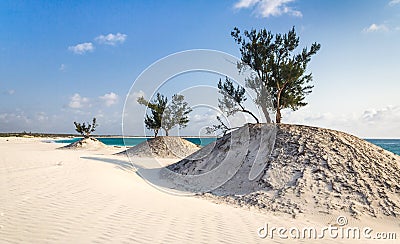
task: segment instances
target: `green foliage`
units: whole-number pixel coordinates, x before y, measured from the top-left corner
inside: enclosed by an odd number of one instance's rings
[[[149,102],[142,97],[138,98],[137,102],[148,107],[151,114],[146,114],[145,122],[146,128],[154,131],[155,137],[157,136],[160,129],[164,129],[166,136],[168,136],[170,130],[176,126],[182,128],[186,127],[189,121],[188,115],[192,110],[184,100],[184,96],[176,94],[172,96],[171,104],[168,105],[168,99],[163,95],[157,92],[156,98]]]
[[[168,131],[178,125],[181,129],[182,128],[186,127],[189,121],[189,116],[188,118],[189,113],[193,110],[188,106],[188,103],[184,101],[184,97],[185,96],[176,94],[172,96],[172,99],[171,104],[168,105],[165,110],[163,114],[161,126],[165,131],[167,136],[168,136]]]
[[[220,110],[228,117],[234,115],[238,112],[246,113],[250,115],[255,119],[256,123],[259,123],[259,119],[250,111],[244,107],[244,103],[247,99],[245,93],[245,89],[239,85],[235,87],[232,81],[227,77],[225,77],[225,81],[219,80],[218,85],[219,92],[223,97],[218,99],[219,104],[218,105]],[[233,128],[230,127],[224,123],[220,116],[217,116],[218,124],[210,126],[206,128],[206,133],[209,134],[220,132],[224,135],[228,132],[232,130],[237,129],[237,127]]]
[[[221,132],[222,133],[222,137],[223,136],[227,135],[225,134],[235,129],[239,128],[240,127],[236,127],[232,128],[225,124],[220,116],[218,116],[216,117],[219,123],[219,124],[214,125],[207,127],[206,128],[206,134],[213,134],[217,132]]]
[[[227,114],[227,116],[233,115],[239,112],[243,112],[251,115],[255,119],[258,124],[259,122],[258,118],[250,111],[245,108],[243,104],[247,99],[245,95],[245,89],[239,85],[235,88],[232,81],[226,76],[224,83],[220,78],[218,85],[219,93],[223,95],[223,97],[219,99],[218,98],[220,110]]]
[[[252,29],[250,32],[245,30],[242,36],[239,29],[235,27],[231,34],[236,43],[240,45],[241,59],[242,64],[237,64],[241,71],[249,66],[254,72],[253,76],[246,80],[246,86],[254,90],[257,95],[255,102],[261,107],[266,118],[267,122],[271,122],[268,110],[272,107],[276,112],[276,122],[281,123],[281,109],[290,108],[294,111],[307,104],[304,100],[306,95],[311,93],[313,86],[307,85],[312,79],[312,74],[306,74],[307,64],[311,61],[311,57],[320,49],[320,44],[312,43],[310,50],[303,48],[301,52],[296,54],[294,53],[299,45],[299,41],[294,27],[286,34],[273,34],[265,29],[258,31]],[[267,101],[272,100],[272,104]]]
[[[139,97],[137,100],[138,103],[147,106],[150,110],[151,115],[147,114],[146,113],[145,122],[144,120],[147,129],[152,130],[154,131],[155,137],[157,136],[162,124],[162,117],[165,109],[167,105],[168,99],[163,95],[159,93],[157,93],[155,98],[150,102],[144,99],[144,97]]]
[[[84,121],[81,125],[81,123],[74,122],[75,128],[76,131],[86,138],[89,138],[91,133],[95,131],[95,129],[98,125],[96,122],[96,118],[93,118],[92,123],[91,125],[88,121],[87,124]]]

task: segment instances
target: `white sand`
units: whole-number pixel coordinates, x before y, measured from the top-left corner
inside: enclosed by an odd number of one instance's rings
[[[132,169],[126,158],[110,155],[122,149],[104,149],[100,151],[70,150],[55,150],[61,145],[41,142],[44,139],[26,138],[0,138],[0,243],[151,243],[269,243],[272,239],[260,239],[257,234],[257,229],[268,222],[270,226],[296,227],[301,228],[305,226],[318,227],[334,223],[337,216],[313,216],[292,218],[288,215],[280,214],[263,214],[253,210],[238,208],[225,204],[218,204],[195,197],[186,197],[171,195],[160,191],[144,182]],[[365,219],[360,222],[349,217],[349,225],[361,227],[370,226],[376,231],[384,231],[397,232],[397,242],[400,238],[400,225],[398,219]],[[337,243],[346,241],[327,238],[322,243]],[[289,242],[275,237],[274,242]],[[309,240],[303,240],[299,242],[309,242]],[[321,239],[313,242],[321,243]],[[365,239],[358,242],[364,243]]]
[[[193,143],[180,137],[172,136],[159,136],[146,141],[119,153],[125,155],[127,154],[131,157],[151,157],[174,158],[178,158],[182,159],[199,150],[201,148]]]
[[[381,217],[394,216],[400,222],[400,157],[394,154],[356,137],[342,132],[321,128],[297,125],[248,124],[216,141],[216,146],[210,144],[189,157],[198,158],[193,160],[187,158],[168,167],[185,176],[182,186],[187,189],[189,184],[195,191],[216,182],[216,188],[207,188],[213,193],[206,197],[215,196],[216,200],[259,208],[261,210],[282,212],[295,215],[299,213],[309,214],[310,210],[333,215],[346,214],[357,217],[366,216]],[[176,174],[170,177],[178,185]]]

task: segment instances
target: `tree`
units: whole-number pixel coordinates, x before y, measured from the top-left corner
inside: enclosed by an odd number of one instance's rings
[[[311,93],[313,86],[307,85],[312,79],[312,73],[306,74],[307,64],[311,61],[311,57],[320,49],[320,44],[312,43],[310,50],[303,48],[301,53],[295,54],[294,52],[299,44],[299,39],[296,34],[294,26],[287,34],[273,34],[265,29],[258,31],[252,29],[250,32],[245,30],[242,36],[239,29],[235,27],[231,35],[239,46],[240,44],[241,62],[237,66],[242,70],[249,66],[254,72],[254,75],[246,79],[246,87],[253,89],[257,95],[255,101],[262,110],[268,123],[270,123],[271,119],[268,111],[271,106],[276,113],[276,123],[281,123],[281,109],[290,108],[294,111],[303,106],[308,105],[304,100],[306,95]]]
[[[95,131],[95,129],[98,125],[96,122],[96,118],[93,118],[92,124],[91,124],[88,122],[87,121],[87,126],[85,122],[81,123],[74,122],[75,128],[75,130],[83,136],[85,137],[83,138],[89,138],[91,133]]]
[[[159,131],[161,127],[162,116],[166,107],[168,100],[168,99],[161,94],[157,93],[155,98],[150,102],[146,100],[145,100],[143,96],[138,98],[137,101],[138,103],[147,106],[149,109],[150,107],[151,115],[146,114],[145,121],[144,120],[147,129],[155,131],[154,132],[154,137],[157,137]]]
[[[172,96],[171,104],[167,105],[169,100],[163,95],[157,92],[156,98],[150,102],[142,97],[138,98],[137,102],[148,107],[151,111],[151,115],[146,114],[145,123],[147,129],[152,129],[154,132],[156,138],[161,127],[165,131],[165,135],[168,136],[170,130],[176,126],[182,128],[186,127],[189,121],[188,115],[192,110],[184,100],[184,96],[182,95],[176,94]]]
[[[232,81],[226,76],[224,84],[220,78],[218,85],[219,93],[223,95],[222,99],[218,99],[219,105],[220,110],[227,114],[227,116],[233,115],[237,113],[237,112],[241,112],[246,113],[252,116],[256,121],[256,123],[259,123],[259,119],[250,111],[245,108],[243,104],[247,99],[245,95],[245,89],[239,85],[235,88]]]
[[[206,127],[206,134],[212,134],[218,131],[220,131],[222,132],[222,136],[224,136],[229,132],[236,129],[241,128],[239,127],[230,127],[224,123],[221,117],[220,116],[216,116],[217,120],[218,120],[219,124]]]
[[[256,123],[259,123],[259,119],[249,110],[245,108],[244,103],[247,99],[245,93],[245,89],[239,85],[235,88],[232,81],[227,77],[225,77],[225,81],[223,83],[221,78],[218,83],[219,92],[223,97],[218,99],[219,104],[218,105],[219,109],[228,117],[234,115],[238,112],[246,113],[250,115],[255,119]],[[237,127],[230,127],[222,120],[221,116],[216,116],[217,120],[219,124],[206,127],[206,134],[212,134],[218,131],[222,132],[223,136],[230,131],[239,128]]]
[[[161,127],[163,128],[167,137],[168,135],[169,130],[170,130],[176,126],[178,126],[182,128],[186,127],[189,121],[189,116],[188,118],[189,113],[193,110],[188,106],[188,102],[184,101],[184,97],[185,96],[176,94],[171,97],[173,98],[172,99],[171,104],[167,106],[163,114],[162,119]]]

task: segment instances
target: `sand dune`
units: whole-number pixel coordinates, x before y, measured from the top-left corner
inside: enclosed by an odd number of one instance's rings
[[[266,214],[251,210],[233,207],[227,204],[216,204],[210,201],[194,197],[184,197],[164,193],[146,183],[134,171],[126,158],[110,155],[116,151],[110,150],[96,151],[54,150],[60,145],[41,142],[37,139],[0,138],[0,243],[173,243],[264,243],[272,240],[258,238],[257,229],[266,222],[276,226],[322,226],[335,220],[336,216],[329,216],[310,218],[293,218],[284,214]],[[370,219],[356,224],[374,225],[382,230],[399,232],[398,222],[386,221],[384,225],[377,220]],[[327,240],[323,242],[334,243],[346,241],[344,240]],[[271,241],[280,243],[284,240],[275,239]],[[314,241],[320,243],[321,239]]]
[[[181,159],[186,157],[200,149],[200,147],[195,144],[184,139],[179,137],[167,136],[159,136],[146,141],[139,144],[124,151],[117,153],[117,155],[125,155],[127,154],[131,157],[142,157],[175,158],[179,158]]]
[[[84,138],[82,139],[62,147],[58,148],[59,149],[64,149],[81,150],[79,149],[86,150],[99,150],[107,148],[107,146],[96,138],[91,137],[89,138]]]
[[[212,150],[206,147],[195,153],[201,155],[205,149],[205,156],[198,159],[184,159],[168,168],[186,176],[186,178],[207,177],[207,181],[214,180],[209,176],[220,168],[224,168],[223,172],[236,167],[232,174],[214,188],[207,197],[242,205],[253,206],[266,211],[279,211],[295,215],[299,213],[308,213],[312,210],[331,214],[345,213],[357,217],[365,215],[376,217],[392,216],[400,220],[400,157],[394,154],[356,137],[342,132],[314,127],[295,125],[248,124],[218,140]],[[229,155],[237,153],[224,164]],[[220,173],[217,177],[222,178],[226,173]],[[194,186],[199,188],[196,181]],[[187,180],[189,184],[194,180]]]

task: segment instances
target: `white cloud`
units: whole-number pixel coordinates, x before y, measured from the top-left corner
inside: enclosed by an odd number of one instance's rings
[[[384,24],[379,25],[374,23],[372,24],[367,28],[363,28],[365,29],[363,31],[368,33],[373,32],[386,32],[390,29]]]
[[[94,49],[94,47],[92,43],[90,42],[85,42],[87,43],[76,44],[78,45],[68,47],[68,49],[76,54],[83,54],[87,52],[92,52]]]
[[[8,123],[12,122],[16,120],[23,120],[25,122],[29,122],[29,121],[28,117],[23,114],[25,113],[3,113],[1,114],[0,115],[0,121],[2,121],[2,123]]]
[[[129,95],[128,93],[126,103],[130,106],[137,106],[141,107],[143,106],[137,103],[137,99],[140,97],[142,97],[146,98],[146,95],[144,91],[140,90],[134,92],[132,91]]]
[[[394,123],[398,123],[400,120],[400,106],[387,106],[387,107],[379,109],[372,109],[364,111],[363,116],[362,114],[362,119],[364,122],[373,123],[390,123],[388,124]]]
[[[127,35],[125,34],[120,34],[122,33],[113,34],[111,33],[107,35],[101,35],[95,38],[95,40],[99,42],[101,44],[111,45],[113,46],[117,44],[121,44],[126,41]]]
[[[350,133],[363,138],[396,138],[400,137],[400,112],[400,106],[387,106],[383,108],[375,109],[368,109],[363,111],[359,111],[351,113],[333,113],[329,112],[323,113],[317,113],[313,112],[311,106],[309,106],[294,112],[287,110],[282,111],[283,119],[283,123],[302,124],[333,129]]]
[[[9,95],[13,95],[15,92],[15,90],[11,89],[12,90],[8,90],[7,93]]]
[[[234,7],[238,9],[245,8],[253,7],[255,4],[259,2],[259,0],[241,0],[237,2],[234,6]]]
[[[68,105],[71,108],[76,109],[88,107],[92,107],[91,106],[89,98],[83,97],[80,94],[76,93],[70,98],[70,101]]]
[[[66,65],[65,64],[61,64],[59,68],[59,72],[60,71],[64,72],[66,69]]]
[[[38,120],[40,122],[44,122],[49,120],[49,118],[45,112],[37,112],[35,118],[36,116],[36,120]]]
[[[397,4],[400,4],[400,0],[392,0],[389,2],[389,6],[393,6]]]
[[[23,111],[17,110],[15,112],[5,113],[0,114],[0,123],[2,126],[0,129],[0,131],[7,132],[16,132],[20,131],[27,130],[28,124],[29,126],[32,120]]]
[[[130,95],[136,102],[137,98],[142,97],[146,97],[146,95],[144,91],[141,90],[137,92],[133,92],[132,95]]]
[[[216,120],[216,116],[220,116],[220,113],[214,110],[208,109],[207,111],[203,111],[200,113],[195,113],[189,114],[190,122],[193,123],[198,123],[202,124],[205,123],[206,125],[210,125],[210,122]]]
[[[99,97],[105,104],[108,107],[117,103],[118,101],[118,97],[120,97],[116,94],[112,92],[108,93],[107,93],[104,95]]]
[[[74,128],[73,121],[84,122],[91,121],[93,117],[97,117],[99,126],[96,132],[100,134],[121,134],[121,111],[111,108],[105,108],[101,111],[97,105],[101,104],[93,104],[93,106],[87,109],[62,109],[56,113],[56,111],[52,112],[29,109],[25,111],[20,109],[15,109],[14,111],[0,112],[0,132],[20,132],[25,131],[53,133],[75,133]]]
[[[285,14],[291,15],[297,17],[302,17],[302,13],[301,12],[290,7],[286,4],[296,1],[294,0],[239,0],[234,6],[234,8],[238,9],[247,8],[254,8],[255,13],[259,16],[264,17],[275,16],[279,16]]]

